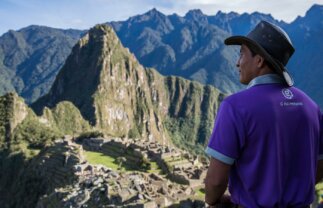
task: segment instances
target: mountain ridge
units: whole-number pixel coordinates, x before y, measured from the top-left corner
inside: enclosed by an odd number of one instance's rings
[[[238,14],[233,12],[225,13],[219,11],[213,16],[204,15],[201,11],[195,10],[189,11],[183,17],[176,14],[165,15],[154,8],[141,15],[131,16],[128,20],[108,23],[113,26],[122,42],[136,57],[145,67],[155,67],[162,75],[174,75],[197,81],[203,84],[211,84],[226,93],[232,93],[244,89],[237,79],[238,75],[235,64],[238,57],[238,51],[236,47],[225,47],[223,43],[224,39],[232,34],[245,34],[262,19],[275,23],[285,29],[290,35],[296,47],[296,51],[287,67],[295,78],[296,84],[313,98],[319,105],[323,106],[323,95],[320,94],[318,77],[321,77],[320,59],[316,58],[312,60],[311,56],[320,52],[319,36],[323,30],[320,23],[320,18],[314,18],[310,15],[321,17],[322,11],[322,5],[313,5],[308,11],[304,17],[300,17],[291,23],[276,20],[269,14],[262,14],[258,12]],[[26,58],[23,62],[26,66],[18,69],[6,66],[6,62],[1,61],[1,57],[8,57],[8,51],[4,51],[0,48],[0,92],[16,91],[25,98],[28,104],[47,93],[65,59],[62,55],[49,65],[45,57],[32,59]],[[71,45],[65,44],[65,46],[54,50],[44,48],[43,52],[55,57],[55,52],[60,54],[62,50],[67,58],[67,50],[71,50]],[[186,17],[190,13],[201,17],[204,21],[189,21]],[[29,76],[23,76],[23,71],[33,75]],[[17,46],[17,52],[26,52]],[[81,35],[82,31],[75,31],[75,35]],[[45,75],[40,75],[43,69]],[[17,76],[16,71],[22,71]],[[310,74],[308,68],[313,69]],[[308,83],[304,80],[313,80]],[[306,79],[301,78],[306,74]],[[312,40],[306,40],[313,36]],[[302,43],[306,42],[306,48]]]

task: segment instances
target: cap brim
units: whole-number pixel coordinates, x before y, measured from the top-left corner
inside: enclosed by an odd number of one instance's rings
[[[268,62],[272,64],[272,66],[276,69],[281,71],[282,73],[286,82],[289,86],[292,86],[293,84],[293,80],[292,78],[285,67],[280,63],[273,58],[263,47],[256,42],[245,36],[232,36],[226,39],[225,39],[224,43],[227,45],[240,45],[245,44],[253,50],[263,56]]]

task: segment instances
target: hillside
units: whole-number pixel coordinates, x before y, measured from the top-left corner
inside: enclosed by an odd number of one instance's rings
[[[67,102],[63,102],[52,109],[45,109],[45,114],[41,117],[37,117],[35,113],[27,106],[22,98],[13,93],[10,93],[0,97],[0,170],[0,201],[1,207],[34,207],[40,194],[45,194],[44,190],[53,188],[47,180],[52,177],[45,175],[55,173],[54,164],[48,172],[42,172],[42,161],[50,155],[60,155],[64,153],[64,148],[70,147],[48,149],[57,140],[67,134],[77,134],[84,132],[91,131],[90,125],[81,116],[79,111],[71,104]],[[69,177],[68,172],[65,177]],[[42,151],[47,153],[40,154]],[[38,159],[39,154],[42,156]],[[53,177],[59,177],[55,175]]]
[[[32,102],[41,96],[47,93],[59,70],[62,66],[72,47],[80,37],[83,31],[73,30],[65,30],[57,29],[41,26],[31,26],[15,31],[11,30],[0,37],[0,94],[2,95],[6,93],[15,91],[20,95],[25,98],[28,103]]]

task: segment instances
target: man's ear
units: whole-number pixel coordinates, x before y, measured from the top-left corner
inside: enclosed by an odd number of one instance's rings
[[[256,63],[258,68],[262,68],[265,64],[265,61],[264,57],[263,57],[258,54],[256,56]]]

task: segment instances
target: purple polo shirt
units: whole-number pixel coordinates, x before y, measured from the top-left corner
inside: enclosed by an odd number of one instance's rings
[[[229,188],[233,202],[244,207],[303,207],[313,202],[317,160],[323,159],[322,124],[322,117],[319,107],[302,91],[294,87],[288,87],[278,75],[270,74],[268,75],[260,76],[251,81],[247,89],[228,97],[222,102],[216,119],[214,128],[207,148],[206,153],[224,163],[232,165],[230,173]]]

